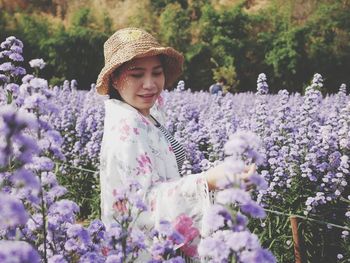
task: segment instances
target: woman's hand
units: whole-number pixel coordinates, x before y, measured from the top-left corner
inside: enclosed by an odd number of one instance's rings
[[[243,173],[239,174],[228,174],[226,171],[226,163],[222,163],[208,170],[205,174],[206,179],[208,184],[209,190],[214,190],[219,188],[218,182],[219,183],[225,181],[225,180],[229,182],[236,181],[240,179],[247,183],[247,189],[249,190],[251,189],[253,185],[249,183],[249,177],[253,175],[255,173],[256,169],[256,165],[254,164],[249,165],[244,168]]]
[[[254,164],[252,164],[245,167],[243,172],[240,176],[243,181],[244,181],[246,188],[247,191],[249,191],[253,189],[254,188],[254,184],[251,183],[249,178],[254,174],[255,174],[256,170],[256,165]]]

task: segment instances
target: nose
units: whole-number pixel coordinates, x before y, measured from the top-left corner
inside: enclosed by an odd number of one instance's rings
[[[143,83],[143,88],[148,90],[152,90],[156,88],[156,83],[155,78],[151,75],[146,75]]]

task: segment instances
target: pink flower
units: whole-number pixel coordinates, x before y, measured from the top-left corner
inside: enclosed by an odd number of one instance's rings
[[[184,245],[179,249],[186,255],[192,257],[196,255],[197,255],[197,246],[189,244],[200,234],[198,229],[192,226],[193,224],[193,219],[188,216],[184,214],[180,214],[175,220],[174,223],[174,227],[184,238]]]
[[[102,247],[101,251],[102,255],[106,257],[107,255],[108,257],[108,252],[111,250],[107,247]]]
[[[180,249],[186,256],[193,257],[198,255],[197,248],[197,246],[195,245],[183,245],[185,246],[180,247]]]
[[[137,175],[141,174],[144,174],[152,171],[152,166],[151,161],[147,154],[147,153],[143,154],[142,154],[136,159],[138,163],[137,171],[138,171]]]

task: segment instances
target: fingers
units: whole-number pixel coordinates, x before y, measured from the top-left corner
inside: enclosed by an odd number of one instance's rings
[[[245,189],[250,192],[254,190],[255,188],[255,184],[254,184],[250,181],[250,177],[255,174],[256,170],[256,165],[254,164],[252,164],[245,167],[245,170],[241,177],[244,183]]]

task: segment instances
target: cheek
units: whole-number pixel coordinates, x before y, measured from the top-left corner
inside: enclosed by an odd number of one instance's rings
[[[163,89],[165,85],[165,76],[163,75],[159,80],[158,82],[160,87]]]

